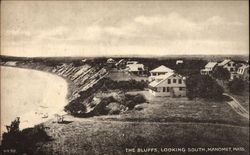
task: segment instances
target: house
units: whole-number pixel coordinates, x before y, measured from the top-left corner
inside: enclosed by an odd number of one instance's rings
[[[115,65],[116,61],[114,59],[110,58],[107,60],[107,63],[108,67],[115,67]]]
[[[125,69],[126,67],[126,61],[123,59],[122,59],[118,61],[115,65],[118,69]]]
[[[238,77],[246,81],[249,81],[249,65],[247,64],[248,65],[244,64],[242,66],[238,68],[237,73]]]
[[[185,63],[182,61],[184,60],[177,60],[176,63],[176,65]]]
[[[222,67],[227,69],[230,73],[232,73],[236,71],[236,63],[233,61],[229,59],[225,59],[225,60],[219,63],[218,66],[222,66]]]
[[[113,63],[111,64],[115,63],[115,60],[111,58],[110,57],[107,61],[107,63]]]
[[[149,86],[149,91],[152,95],[157,96],[177,97],[182,97],[186,96],[186,89],[185,78],[178,74],[172,72],[163,75],[159,75],[155,77],[155,80],[150,83]]]
[[[230,59],[225,59],[225,60],[219,63],[218,66],[220,66],[227,69],[230,73],[230,79],[232,80],[233,79],[237,76],[236,63]]]
[[[136,64],[129,64],[127,69],[129,73],[131,73],[137,75],[145,75],[146,73],[146,72],[145,68],[143,64],[139,64],[135,63]]]
[[[150,71],[150,74],[149,81],[153,81],[154,80],[156,76],[161,75],[163,75],[167,73],[171,73],[175,72],[171,69],[163,65],[160,66]]]
[[[127,61],[126,66],[128,69],[129,67],[129,65],[136,64],[138,64],[138,61]]]
[[[213,71],[217,64],[217,62],[208,62],[208,64],[206,64],[204,69],[201,69],[200,73],[202,74],[200,75],[211,75],[212,71]]]

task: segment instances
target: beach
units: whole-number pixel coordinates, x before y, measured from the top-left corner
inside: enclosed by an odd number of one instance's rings
[[[63,108],[67,103],[67,94],[68,88],[66,80],[58,76],[45,72],[28,69],[24,69],[13,67],[1,67],[1,134],[7,130],[5,126],[10,124],[16,117],[20,117],[20,129],[28,128],[46,121],[53,118],[55,114],[64,114]]]

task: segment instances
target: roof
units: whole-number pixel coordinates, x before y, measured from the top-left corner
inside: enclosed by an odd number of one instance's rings
[[[149,84],[149,86],[155,87],[160,84],[160,83],[164,81],[176,73],[165,73],[167,74],[156,76],[156,77],[154,81]]]
[[[129,66],[128,64],[129,70],[130,71],[137,71],[144,70],[144,65],[142,64],[130,64]]]
[[[183,60],[176,60],[176,62],[183,63]]]
[[[110,58],[106,61],[109,63],[114,63],[116,61],[114,59]]]
[[[211,71],[207,68],[203,69],[200,70],[202,71]]]
[[[133,64],[137,64],[139,62],[137,61],[127,61],[127,65],[129,63]]]
[[[217,64],[217,62],[210,62],[204,67],[207,68],[214,68]]]
[[[122,59],[117,62],[120,63],[126,60]]]
[[[126,62],[124,61],[126,60],[122,59],[120,60],[115,64],[118,65],[123,62]]]
[[[232,60],[228,59],[225,59],[225,60],[218,64],[218,66],[223,66],[230,62]]]
[[[151,72],[164,72],[168,73],[169,72],[173,72],[173,70],[163,65],[160,66],[150,71]]]
[[[241,67],[238,68],[243,69],[249,68],[249,65],[247,65],[243,64]]]

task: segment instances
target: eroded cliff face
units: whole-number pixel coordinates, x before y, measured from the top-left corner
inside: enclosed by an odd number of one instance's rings
[[[63,64],[63,65],[55,67],[50,71],[58,75],[63,77],[68,80],[71,84],[71,87],[73,88],[69,88],[69,92],[68,97],[69,102],[79,97],[80,97],[80,92],[83,92],[87,90],[95,85],[107,74],[107,70],[106,69],[102,67],[97,65],[95,66],[91,66],[87,64],[80,66],[76,67],[72,64]],[[73,87],[72,85],[73,83]]]

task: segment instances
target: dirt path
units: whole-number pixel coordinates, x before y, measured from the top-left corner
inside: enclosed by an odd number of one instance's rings
[[[229,97],[233,100],[231,101],[226,102],[240,115],[248,119],[249,119],[249,114],[247,110],[233,97],[226,93],[222,94]]]

